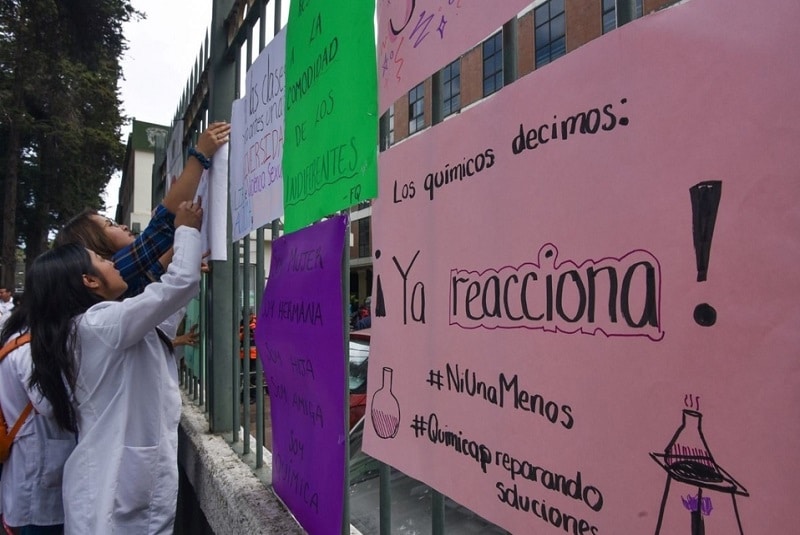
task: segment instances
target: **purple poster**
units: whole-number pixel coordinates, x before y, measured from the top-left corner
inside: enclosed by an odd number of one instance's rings
[[[279,238],[273,245],[270,274],[259,313],[255,335],[270,393],[273,434],[273,487],[306,531],[314,534],[341,533],[343,506],[346,428],[345,399],[344,310],[342,292],[342,258],[346,228],[346,216],[339,216]]]

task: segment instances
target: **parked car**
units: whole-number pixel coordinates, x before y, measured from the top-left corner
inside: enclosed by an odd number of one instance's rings
[[[370,340],[370,329],[364,329],[359,331],[351,332],[349,343],[349,404],[350,408],[349,425],[351,430],[365,414],[366,406],[367,370]]]

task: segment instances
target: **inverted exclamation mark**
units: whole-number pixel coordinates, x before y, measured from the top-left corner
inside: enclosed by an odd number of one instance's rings
[[[382,284],[380,274],[377,274],[377,293],[376,300],[375,317],[385,317],[386,315],[385,300],[382,288]],[[381,257],[381,251],[376,249],[375,256],[376,260]]]
[[[707,281],[710,257],[711,245],[718,208],[720,202],[722,185],[721,181],[703,181],[690,188],[690,193],[693,217],[693,238],[696,255],[697,275],[697,282]],[[716,310],[710,305],[705,302],[696,306],[694,312],[694,318],[697,324],[706,327],[714,325],[716,321]]]

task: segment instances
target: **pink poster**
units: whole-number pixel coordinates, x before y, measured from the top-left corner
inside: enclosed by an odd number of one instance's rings
[[[797,532],[796,493],[800,464],[800,421],[794,412],[800,401],[800,240],[800,70],[796,57],[800,5],[794,0],[771,0],[753,15],[752,6],[735,2],[690,0],[625,26],[514,82],[490,99],[382,153],[380,161],[380,196],[374,207],[374,304],[365,451],[431,486],[515,534],[648,535],[768,535]]]
[[[443,65],[456,59],[463,51],[476,44],[496,30],[530,4],[532,0],[503,0],[499,2],[491,2],[491,8],[487,8],[489,3],[473,0],[378,0],[377,8],[378,20],[378,49],[379,111],[383,112],[404,93],[420,83]]]

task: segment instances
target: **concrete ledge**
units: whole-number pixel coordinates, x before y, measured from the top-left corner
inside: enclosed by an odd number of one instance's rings
[[[216,535],[265,534],[288,535],[305,533],[275,495],[270,485],[264,483],[271,481],[271,455],[265,450],[265,468],[259,470],[260,479],[249,465],[243,461],[223,437],[209,433],[207,418],[201,409],[182,392],[183,407],[179,432],[178,460],[188,479],[210,526]],[[255,440],[251,440],[251,451],[255,450]]]

